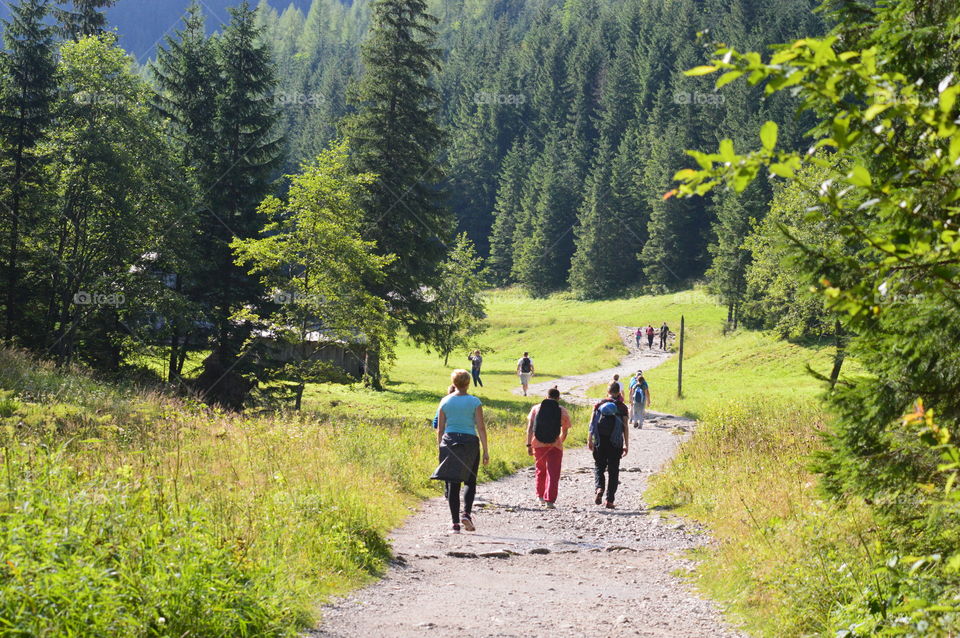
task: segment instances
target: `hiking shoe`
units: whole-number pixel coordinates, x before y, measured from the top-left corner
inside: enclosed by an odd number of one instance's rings
[[[461,515],[461,523],[465,531],[470,532],[474,532],[476,528],[471,519],[470,515],[465,515]]]
[[[600,505],[602,502],[603,496],[603,490],[601,489],[597,489],[596,492],[595,497],[595,501],[594,501],[596,505]]]
[[[607,501],[605,505],[606,508],[609,509],[615,509],[615,506],[613,502],[609,501]]]
[[[453,524],[450,529],[448,533],[451,534],[460,534],[461,532],[461,528],[459,524]]]
[[[540,497],[538,497],[538,501],[540,505],[544,505],[546,502],[544,498]]]
[[[547,501],[545,503],[546,509],[555,509],[555,505],[553,502]]]

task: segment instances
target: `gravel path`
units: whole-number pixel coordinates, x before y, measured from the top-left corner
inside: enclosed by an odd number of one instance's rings
[[[557,509],[545,510],[536,502],[532,468],[478,488],[475,533],[448,535],[449,516],[444,499],[431,499],[392,536],[396,559],[383,580],[323,608],[323,625],[307,635],[316,638],[349,638],[445,636],[497,638],[644,636],[693,638],[742,636],[724,624],[715,605],[697,597],[675,573],[693,566],[682,554],[708,540],[675,518],[667,519],[645,506],[642,496],[648,477],[668,460],[695,423],[678,417],[653,414],[642,431],[632,430],[630,452],[623,462],[616,511],[593,505],[592,458],[587,449],[566,449]],[[616,370],[624,374],[663,361],[667,354],[646,355],[632,351],[622,367],[587,375],[537,383],[537,394],[556,383],[571,401],[584,402],[586,388],[608,380]]]

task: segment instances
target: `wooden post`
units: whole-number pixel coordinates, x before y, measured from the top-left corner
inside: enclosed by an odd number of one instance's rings
[[[685,319],[682,314],[681,318],[679,342],[678,363],[678,389],[677,394],[678,398],[683,398],[682,389],[683,361],[684,345],[685,323]]]

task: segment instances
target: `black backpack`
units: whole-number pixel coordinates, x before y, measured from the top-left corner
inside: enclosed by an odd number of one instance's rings
[[[603,414],[601,413],[597,422],[597,434],[600,439],[609,441],[616,428],[618,423],[621,418],[618,410],[612,414]],[[613,402],[605,402],[609,404]]]
[[[529,357],[523,357],[520,363],[520,368],[522,373],[529,373],[531,369],[531,361]]]
[[[558,402],[552,399],[545,399],[541,403],[536,416],[534,434],[537,440],[543,443],[552,443],[557,440],[561,432],[561,408]]]

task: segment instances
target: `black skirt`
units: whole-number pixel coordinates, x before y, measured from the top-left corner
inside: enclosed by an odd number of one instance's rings
[[[475,435],[444,432],[439,448],[439,465],[430,478],[434,480],[450,481],[471,484],[476,483],[480,457],[480,445],[479,438]]]

